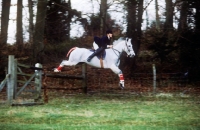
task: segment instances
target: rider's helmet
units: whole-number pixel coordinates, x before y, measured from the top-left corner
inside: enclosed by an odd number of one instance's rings
[[[107,29],[106,34],[112,34],[112,30],[108,30]]]

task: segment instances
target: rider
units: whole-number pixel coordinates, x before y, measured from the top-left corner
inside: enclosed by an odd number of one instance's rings
[[[103,51],[107,48],[112,48],[112,44],[111,46],[110,43],[112,36],[112,31],[111,30],[107,30],[106,32],[106,36],[104,36],[101,38],[95,36],[94,38],[94,42],[98,45],[99,48],[91,55],[87,58],[87,61],[90,62],[93,57],[103,52],[105,52]]]

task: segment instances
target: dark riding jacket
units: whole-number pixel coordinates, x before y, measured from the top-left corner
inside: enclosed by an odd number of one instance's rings
[[[95,43],[99,46],[100,49],[101,47],[105,49],[107,48],[107,45],[110,45],[110,41],[112,41],[106,36],[104,36],[101,38],[95,36],[94,39]]]

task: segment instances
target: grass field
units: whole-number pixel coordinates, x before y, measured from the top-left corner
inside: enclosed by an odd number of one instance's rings
[[[3,130],[200,130],[200,96],[184,96],[168,94],[160,94],[152,96],[148,95],[144,96],[119,94],[118,95],[110,94],[104,94],[84,95],[78,94],[80,95],[54,95],[54,98],[50,99],[48,104],[35,106],[15,106],[11,107],[1,104],[0,109],[0,129]]]

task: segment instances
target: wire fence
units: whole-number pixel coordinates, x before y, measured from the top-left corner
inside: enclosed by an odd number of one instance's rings
[[[154,91],[157,92],[174,92],[181,91],[186,88],[189,87],[188,78],[183,75],[179,73],[160,73],[156,74],[156,81],[154,81],[154,77],[153,73],[135,73],[130,77],[125,77],[125,88],[126,89],[122,90],[124,92],[138,92],[136,93],[145,92],[149,92],[153,93]],[[101,92],[102,90],[103,92],[122,91],[119,89],[118,84],[119,80],[117,75],[113,74],[114,73],[109,70],[101,69],[94,69],[94,71],[89,73],[93,73],[88,75],[88,90],[91,91]],[[173,87],[175,90],[175,87],[177,91],[173,91]]]
[[[118,75],[114,74],[110,69],[106,69],[96,68],[89,66],[87,66],[87,93],[90,94],[100,94],[104,93],[109,94],[134,94],[139,95],[159,93],[167,93],[190,94],[197,94],[197,96],[200,92],[200,82],[194,85],[194,84],[189,83],[189,79],[185,73],[156,73],[156,85],[154,81],[154,76],[155,76],[152,71],[152,73],[146,72],[148,73],[135,73],[130,77],[126,75],[124,75],[125,83],[125,88],[123,89],[122,90],[119,86],[119,79]],[[61,94],[77,94],[84,93],[83,90],[83,82],[80,80],[75,79],[59,78],[52,78],[50,76],[46,82],[46,88],[45,90],[43,85],[42,90],[44,91],[48,90],[48,94],[50,92],[58,92]],[[67,75],[65,74],[81,75],[82,71],[80,66],[76,66],[74,67],[64,67],[62,73],[59,74],[63,75],[61,74]],[[4,101],[6,100],[6,89],[4,88],[1,93],[1,100]]]
[[[156,73],[156,79],[154,79],[155,76],[152,71],[152,73],[134,73],[130,78],[129,76],[125,74],[124,76],[125,82],[125,89],[121,89],[119,86],[119,79],[118,75],[114,74],[110,69],[106,69],[96,68],[89,66],[87,66],[87,92],[90,93],[148,93],[173,92],[185,93],[192,92],[194,87],[198,88],[198,85],[194,85],[192,86],[189,82],[187,75],[183,73]],[[66,93],[83,93],[82,88],[82,82],[75,79],[62,79],[56,78],[58,79],[49,79],[48,83],[51,87],[46,86],[49,91],[53,90],[57,91],[63,91]],[[78,67],[65,67],[63,72],[61,73],[65,74],[70,73],[73,71],[73,75],[80,74],[80,68]]]

